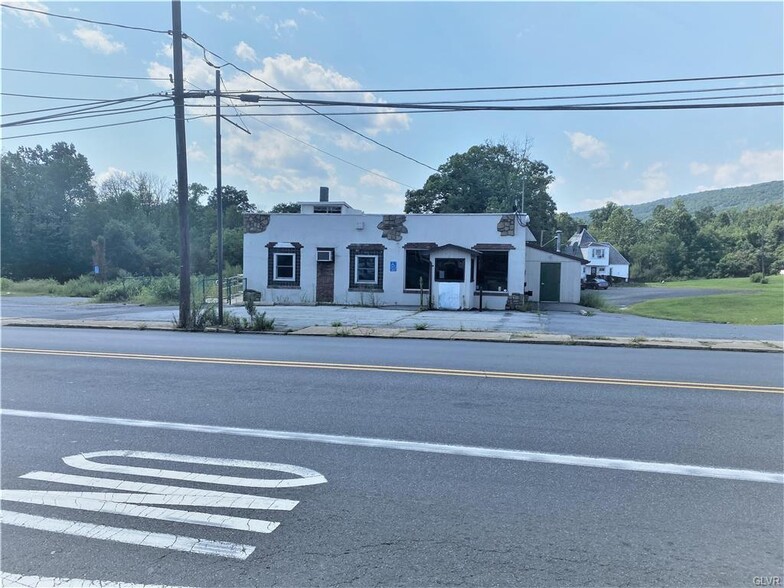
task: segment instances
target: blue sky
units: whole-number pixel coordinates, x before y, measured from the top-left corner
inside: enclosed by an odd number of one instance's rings
[[[185,2],[183,8],[183,30],[212,50],[281,89],[358,89],[555,84],[784,72],[784,14],[779,3],[525,3],[413,3]],[[531,141],[533,158],[544,161],[558,178],[550,191],[560,211],[578,211],[612,201],[629,204],[706,189],[781,179],[784,120],[781,107],[692,111],[582,112],[476,112],[342,117],[340,121],[432,167],[484,140]],[[401,211],[406,185],[419,188],[432,171],[353,135],[322,118],[291,116],[244,120],[252,135],[223,124],[223,182],[247,190],[259,208],[268,209],[277,202],[316,199],[320,185],[330,185],[331,196],[373,213]],[[167,77],[172,70],[169,36],[93,25],[3,9],[2,16],[2,67],[136,77]],[[3,129],[2,151],[58,141],[70,141],[89,159],[99,181],[112,173],[149,172],[172,182],[176,176],[173,120],[167,119],[110,128],[68,132],[71,128],[172,114],[163,110],[128,115]],[[67,97],[110,99],[170,90],[169,81],[77,78],[2,71],[2,92]],[[171,28],[171,5],[167,2],[7,2],[3,3],[85,18],[160,29]],[[188,121],[189,180],[215,185],[213,119]],[[554,90],[402,95],[351,94],[362,101],[494,98],[636,91],[609,87]],[[201,50],[186,41],[185,76],[190,88],[214,88],[214,70],[203,60]],[[62,101],[3,96],[2,114],[69,104]],[[228,67],[222,71],[231,90],[259,89],[261,84]],[[688,89],[782,83],[782,78],[689,84]],[[395,181],[391,182],[316,151],[285,135],[280,131]],[[50,131],[58,134],[15,139],[15,135]],[[194,106],[188,115],[210,112]],[[637,90],[677,89],[674,85]]]

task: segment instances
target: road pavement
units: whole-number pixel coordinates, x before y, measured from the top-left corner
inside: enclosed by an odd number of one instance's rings
[[[554,585],[745,585],[780,574],[784,563],[784,489],[781,362],[778,355],[691,351],[528,346],[457,342],[239,336],[208,334],[14,328],[2,331],[2,571],[37,578],[66,578],[179,586]]]

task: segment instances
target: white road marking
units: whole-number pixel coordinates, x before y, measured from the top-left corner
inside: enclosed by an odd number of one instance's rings
[[[29,479],[73,485],[143,493],[128,495],[136,497],[134,501],[139,504],[189,505],[196,506],[223,506],[236,508],[291,511],[299,501],[236,493],[222,492],[196,488],[163,485],[105,478],[101,478],[37,471],[22,475],[20,479]]]
[[[767,483],[784,484],[784,473],[667,463],[605,458],[515,450],[406,441],[372,438],[219,426],[95,416],[7,409],[0,409],[2,415],[73,422],[81,422],[141,428],[230,435],[236,436],[321,443],[336,445],[398,450],[429,453],[585,467],[732,480]]]
[[[116,451],[101,451],[64,457],[63,461],[74,468],[95,471],[126,474],[139,476],[163,478],[223,485],[259,488],[287,488],[326,483],[326,479],[318,472],[302,467],[285,464],[244,460],[212,458],[140,451],[114,450]],[[263,479],[222,476],[174,470],[157,469],[93,462],[92,457],[119,457],[166,461],[261,470],[270,470],[293,474],[300,477],[285,479]]]
[[[27,490],[10,490],[4,489],[0,498],[5,501],[33,504],[135,517],[247,531],[259,533],[272,533],[281,523],[265,520],[172,509],[133,504],[134,501],[115,502],[88,497],[89,493]]]
[[[42,588],[48,586],[55,586],[59,588],[187,588],[167,585],[153,584],[144,584],[98,580],[92,580],[72,578],[64,578],[46,577],[30,575],[26,576],[0,571],[0,585],[4,588]]]
[[[199,554],[204,554],[244,560],[255,550],[255,546],[238,544],[221,541],[214,541],[183,536],[101,525],[69,520],[43,517],[3,509],[0,513],[0,520],[3,524],[76,536],[113,541],[127,544],[166,549]]]

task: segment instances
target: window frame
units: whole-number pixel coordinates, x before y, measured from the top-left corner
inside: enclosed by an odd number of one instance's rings
[[[379,279],[379,271],[378,266],[379,254],[359,253],[354,255],[354,283],[359,286],[374,286],[378,285]],[[359,274],[360,270],[359,263],[360,258],[373,259],[372,266],[374,277],[372,281],[368,280],[359,280]]]
[[[410,266],[409,254],[421,256],[426,256],[427,266],[427,270],[424,277],[422,291],[430,291],[430,282],[433,265],[430,256],[430,249],[407,249],[405,252],[404,285],[404,290],[415,290],[419,292],[420,288],[418,283],[413,286],[408,284],[409,264]],[[421,259],[426,259],[422,257]]]
[[[289,282],[293,283],[296,282],[297,256],[296,253],[290,252],[273,252],[273,279],[277,282]],[[284,277],[280,276],[279,271],[280,265],[278,259],[284,256],[287,256],[291,258],[291,277]],[[282,267],[288,267],[287,265]]]

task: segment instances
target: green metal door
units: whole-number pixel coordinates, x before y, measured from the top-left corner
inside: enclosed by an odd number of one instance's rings
[[[541,263],[540,286],[540,301],[545,301],[560,302],[560,283],[561,263]]]

